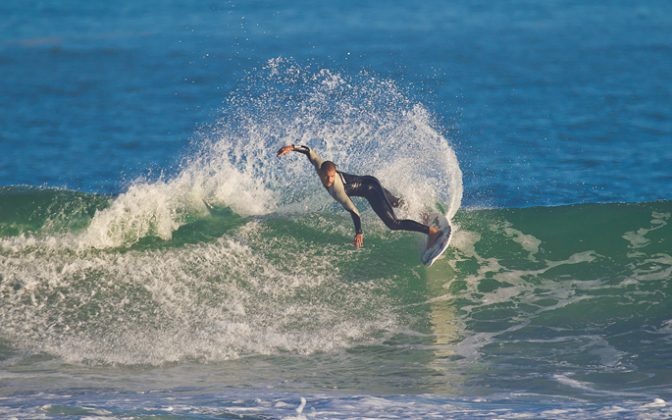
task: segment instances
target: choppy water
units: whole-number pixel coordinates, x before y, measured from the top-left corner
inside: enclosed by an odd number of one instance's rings
[[[0,150],[0,417],[386,418],[481,417],[522,418],[666,417],[672,415],[671,196],[669,45],[670,9],[666,2],[602,4],[563,2],[464,3],[311,5],[298,2],[273,3],[85,5],[75,0],[57,5],[5,2],[0,30],[2,104]],[[303,155],[273,156],[286,143],[308,143],[348,172],[372,174],[407,201],[399,215],[418,219],[426,209],[440,209],[454,220],[454,239],[444,258],[428,269],[419,263],[423,237],[387,230],[370,211],[364,213],[365,249],[353,250],[351,220],[328,198]]]
[[[203,414],[252,412],[261,415],[288,415],[298,404],[295,396],[306,396],[311,412],[319,417],[382,416],[405,410],[418,418],[436,413],[467,416],[492,410],[500,416],[558,410],[558,415],[589,415],[606,410],[670,414],[664,401],[670,400],[670,281],[672,257],[669,253],[671,203],[582,205],[561,207],[461,211],[454,219],[458,228],[447,256],[428,270],[417,263],[421,245],[413,235],[388,233],[372,216],[365,250],[350,250],[349,220],[338,215],[310,214],[299,219],[283,216],[244,218],[225,208],[211,208],[206,215],[192,217],[167,240],[151,236],[113,248],[82,247],[91,225],[82,222],[97,208],[113,209],[116,199],[58,191],[4,189],[3,232],[1,266],[3,392],[10,406],[52,414],[77,413],[91,415],[100,410],[119,416],[169,412]],[[58,203],[45,215],[27,203]],[[78,208],[73,221],[62,217],[61,208]],[[88,226],[58,234],[59,226]]]

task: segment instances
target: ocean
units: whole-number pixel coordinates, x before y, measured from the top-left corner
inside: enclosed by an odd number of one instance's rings
[[[668,418],[672,416],[672,83],[672,5],[667,2],[528,1],[326,2],[286,1],[168,2],[7,1],[0,5],[0,246],[0,418],[228,418],[232,419],[461,418]],[[444,256],[428,269],[419,262],[425,239],[419,234],[388,230],[361,198],[354,202],[363,211],[364,249],[354,250],[352,220],[325,192],[308,161],[298,153],[276,158],[277,148],[292,143],[309,145],[346,172],[373,175],[405,202],[397,216],[420,220],[427,211],[440,211],[453,221],[453,239]]]

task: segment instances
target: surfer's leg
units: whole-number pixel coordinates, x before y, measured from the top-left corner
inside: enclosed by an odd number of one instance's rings
[[[345,186],[346,194],[351,197],[366,197],[377,184],[382,190],[386,199],[393,208],[399,208],[405,204],[403,198],[397,197],[381,185],[378,179],[372,176],[357,176],[341,172],[345,179]]]
[[[390,203],[393,208],[398,208],[404,205],[404,201],[403,198],[394,196],[392,193],[383,187],[383,191],[388,202]]]
[[[368,176],[361,178],[366,185],[366,192],[365,196],[374,211],[390,230],[402,230],[419,232],[429,235],[430,231],[429,226],[421,224],[415,221],[409,219],[399,220],[394,213],[393,207],[388,199],[384,189],[380,183],[375,177]]]

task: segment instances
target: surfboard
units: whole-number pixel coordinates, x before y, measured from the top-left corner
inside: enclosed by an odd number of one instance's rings
[[[425,250],[421,256],[421,260],[425,265],[430,266],[442,255],[449,245],[452,235],[452,227],[449,221],[443,214],[438,213],[434,213],[429,216],[430,225],[436,226],[442,231],[438,239],[433,246]]]

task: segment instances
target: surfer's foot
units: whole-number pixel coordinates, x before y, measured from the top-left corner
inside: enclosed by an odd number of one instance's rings
[[[430,226],[428,236],[426,248],[427,249],[431,248],[436,242],[439,238],[441,234],[441,230],[437,227],[435,226]]]

